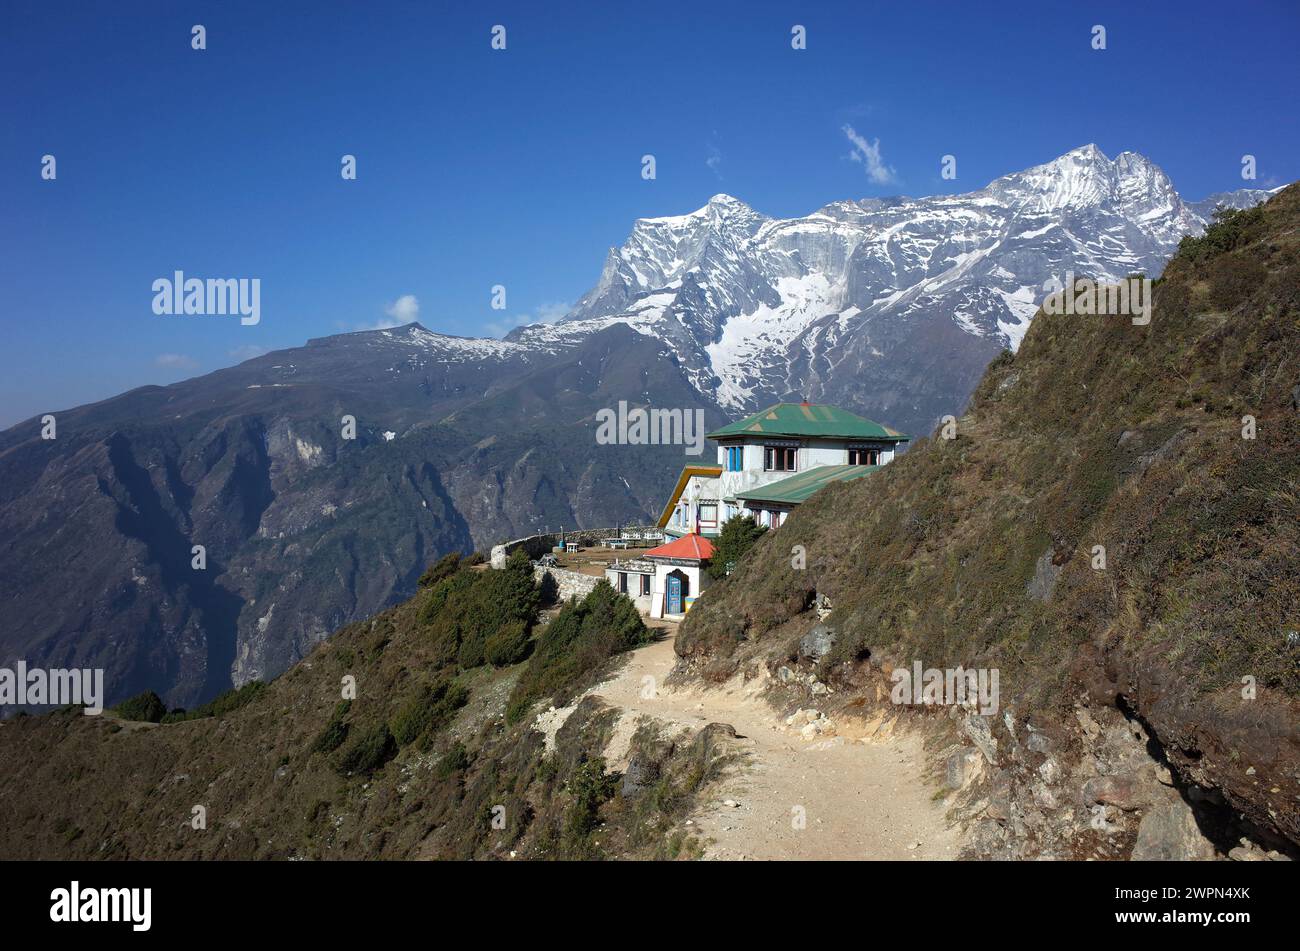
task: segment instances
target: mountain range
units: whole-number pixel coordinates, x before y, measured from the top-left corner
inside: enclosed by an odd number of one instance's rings
[[[435,334],[419,325],[326,337],[167,387],[146,386],[96,404],[56,413],[57,437],[43,440],[39,419],[0,432],[0,591],[9,613],[0,641],[0,666],[103,667],[109,703],[151,688],[171,705],[192,706],[230,686],[277,675],[342,624],[364,618],[410,594],[422,569],[443,552],[469,550],[543,529],[646,521],[657,514],[685,457],[678,446],[597,446],[595,412],[620,402],[705,411],[709,425],[791,396],[836,403],[908,432],[924,433],[945,413],[959,414],[989,360],[1020,342],[1046,283],[1072,272],[1104,279],[1160,271],[1183,235],[1200,232],[1216,204],[1246,207],[1269,193],[1247,189],[1185,203],[1159,167],[1131,152],[1111,160],[1089,145],[965,195],[835,202],[802,219],[774,220],[725,195],[687,216],[638,220],[626,244],[610,252],[598,282],[560,322],[516,329],[502,341]],[[356,419],[356,438],[346,438],[345,416]]]
[[[802,398],[843,405],[908,432],[927,433],[939,417],[960,411],[988,361],[1003,348],[1016,349],[1048,285],[1062,286],[1069,272],[1111,282],[1138,271],[1156,277],[1184,235],[1201,233],[1218,205],[1249,207],[1272,193],[1248,188],[1216,194],[1198,202],[1183,201],[1162,169],[1131,151],[1111,159],[1089,144],[1042,165],[999,178],[979,191],[950,196],[853,200],[834,202],[802,218],[772,220],[725,194],[689,215],[638,220],[624,246],[610,250],[598,282],[559,323],[517,329],[507,338],[537,348],[562,346],[616,322],[668,343],[698,389],[737,416],[776,402]]]

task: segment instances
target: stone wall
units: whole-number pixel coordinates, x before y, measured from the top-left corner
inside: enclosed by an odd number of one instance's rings
[[[553,567],[534,566],[534,580],[540,585],[545,585],[545,580],[548,575],[552,578],[556,589],[555,597],[557,601],[564,602],[575,595],[580,599],[589,594],[600,581],[604,580],[604,576],[595,576]]]
[[[493,568],[501,569],[505,567],[506,561],[515,550],[522,548],[528,553],[529,558],[534,560],[549,552],[563,541],[573,541],[584,547],[597,547],[606,539],[619,537],[622,532],[637,531],[642,532],[655,530],[634,526],[625,526],[612,528],[582,529],[565,532],[541,533],[492,546],[490,563]]]

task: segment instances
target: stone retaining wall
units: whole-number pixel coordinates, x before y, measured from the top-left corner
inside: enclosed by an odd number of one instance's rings
[[[575,596],[581,599],[591,592],[600,581],[604,580],[603,576],[595,576],[553,567],[534,566],[534,579],[540,585],[544,584],[548,574],[556,586],[556,600],[562,603]]]

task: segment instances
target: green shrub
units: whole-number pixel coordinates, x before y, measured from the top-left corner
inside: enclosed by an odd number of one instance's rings
[[[533,577],[532,565],[525,552],[518,550],[509,559],[506,568],[475,573],[475,580],[465,599],[464,612],[460,618],[461,634],[458,661],[464,669],[479,666],[486,661],[486,641],[511,622],[521,622],[529,628],[536,619],[539,597]]]
[[[152,691],[146,691],[119,704],[114,710],[121,719],[141,722],[160,723],[167,712],[166,708],[160,697]]]
[[[330,720],[322,731],[312,743],[311,748],[312,752],[329,753],[341,746],[346,739],[349,731],[349,724],[345,721],[351,706],[351,700],[342,700],[336,705]]]
[[[1247,209],[1234,209],[1221,206],[1215,210],[1212,222],[1200,237],[1188,235],[1181,240],[1175,257],[1198,263],[1214,255],[1230,251],[1249,243],[1252,235],[1264,221],[1264,210],[1260,204]]]
[[[405,746],[449,722],[455,712],[468,701],[469,691],[448,676],[433,685],[421,688],[400,708],[390,721],[389,728],[394,739],[399,746]]]
[[[582,602],[571,600],[544,630],[528,664],[512,692],[507,710],[507,721],[517,722],[534,700],[553,694],[558,700],[595,672],[603,668],[611,656],[649,641],[651,635],[631,601],[616,591],[603,579]]]
[[[461,568],[461,556],[459,552],[453,552],[442,557],[422,574],[417,583],[420,589],[430,588],[440,581],[456,573]]]
[[[457,741],[445,755],[436,764],[434,772],[437,779],[444,780],[450,778],[454,773],[466,770],[472,764],[467,750],[462,742]]]
[[[517,551],[502,570],[475,571],[463,566],[455,573],[441,578],[430,587],[419,610],[419,621],[427,627],[436,647],[435,661],[439,666],[454,662],[467,669],[487,663],[487,642],[508,625],[522,624],[526,633],[536,620],[539,603],[539,594],[533,579],[531,562],[523,551]],[[515,642],[495,645],[506,655],[518,655],[517,634]]]
[[[485,644],[485,654],[487,661],[497,668],[520,663],[527,658],[532,648],[532,643],[527,626],[522,621],[513,621],[502,626]]]
[[[612,798],[617,787],[617,774],[606,774],[604,758],[597,756],[581,763],[572,773],[567,784],[567,790],[572,800],[566,812],[564,834],[566,846],[577,858],[590,850],[588,839],[599,823],[599,810],[602,804]]]
[[[762,536],[766,533],[767,529],[757,525],[751,516],[739,514],[726,521],[714,545],[714,555],[706,567],[709,578],[720,579],[727,574],[728,565],[735,566]]]
[[[336,770],[342,775],[353,774],[369,775],[383,766],[396,754],[397,748],[387,724],[379,724],[359,736],[348,746],[339,753],[335,766]]]
[[[450,576],[440,579],[429,588],[420,607],[419,622],[426,625],[438,623],[450,601],[454,604],[455,596],[473,586],[476,574],[466,571],[461,571]]]
[[[190,711],[179,708],[167,713],[160,722],[169,723],[226,715],[246,705],[262,692],[266,685],[264,681],[253,681],[243,686],[226,691],[210,702]]]

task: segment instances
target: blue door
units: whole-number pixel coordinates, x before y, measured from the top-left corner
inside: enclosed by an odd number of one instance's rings
[[[666,612],[670,614],[678,614],[682,613],[682,589],[681,578],[675,575],[669,575],[667,578],[667,605]]]

